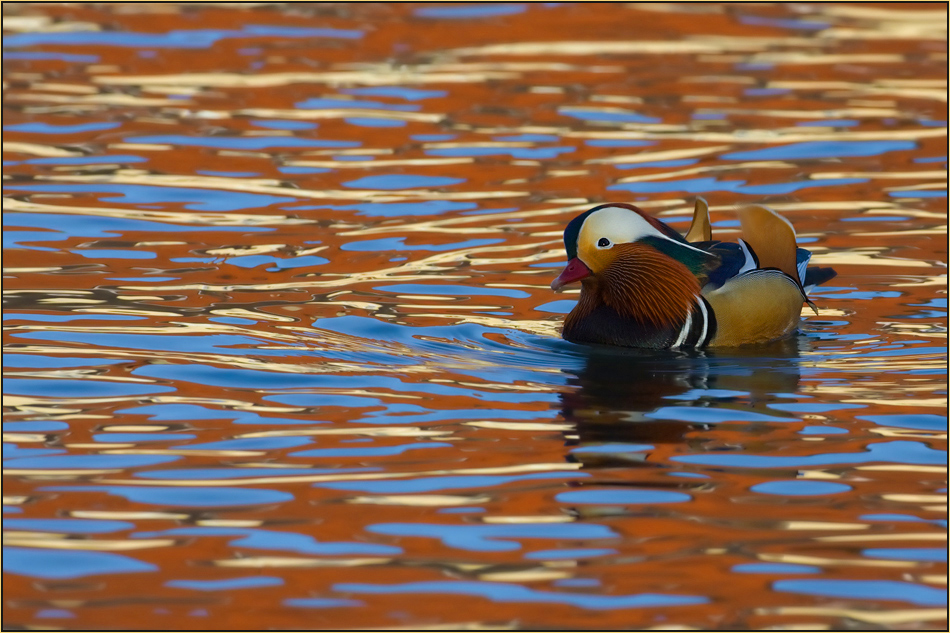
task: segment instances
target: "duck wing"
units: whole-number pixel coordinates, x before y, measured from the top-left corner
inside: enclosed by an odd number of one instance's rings
[[[712,240],[711,225],[709,218],[708,204],[705,199],[701,197],[697,197],[694,207],[694,211],[691,225],[685,237],[686,241],[691,242],[706,242]]]
[[[809,275],[808,261],[811,255],[808,251],[797,247],[794,229],[786,219],[764,206],[755,205],[739,210],[743,236],[736,243],[713,243],[707,249],[720,255],[721,265],[710,274],[709,283],[703,288],[703,295],[715,312],[718,331],[710,346],[731,346],[766,342],[784,337],[798,326],[803,301],[814,307],[808,299],[801,280],[820,281],[830,279],[834,272],[829,269],[816,269]]]

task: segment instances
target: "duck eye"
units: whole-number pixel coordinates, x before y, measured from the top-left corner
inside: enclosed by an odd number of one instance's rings
[[[598,247],[605,248],[610,246],[610,242],[609,239],[605,238],[600,238],[597,244]]]

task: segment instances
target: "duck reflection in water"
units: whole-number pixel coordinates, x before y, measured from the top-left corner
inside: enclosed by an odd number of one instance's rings
[[[767,404],[782,401],[780,394],[797,393],[800,379],[799,352],[808,342],[804,337],[792,337],[771,344],[742,348],[685,352],[625,349],[599,346],[588,348],[584,366],[568,384],[576,388],[561,394],[561,416],[576,425],[576,431],[566,433],[567,446],[614,443],[655,445],[687,442],[689,433],[708,429],[710,420],[729,419],[724,409],[736,409],[736,419],[750,419],[750,413],[782,418],[787,414],[768,408]],[[645,460],[647,454],[642,452],[574,452],[568,458],[581,461],[585,467],[630,465]],[[695,441],[702,442],[701,434]]]

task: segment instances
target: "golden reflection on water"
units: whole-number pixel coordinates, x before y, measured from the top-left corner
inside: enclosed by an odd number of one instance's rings
[[[5,620],[27,628],[138,626],[143,615],[170,628],[750,628],[942,628],[947,613],[933,592],[945,590],[946,466],[933,456],[946,448],[946,12],[931,6],[667,4],[487,5],[503,13],[457,21],[420,14],[432,5],[193,4],[6,5],[4,80],[5,352],[15,360],[5,367],[5,533]],[[632,201],[684,232],[698,193],[709,199],[715,236],[735,239],[735,205],[760,199],[789,217],[816,265],[836,267],[840,275],[818,292],[819,317],[805,309],[804,335],[768,349],[666,356],[584,349],[559,341],[560,326],[577,290],[555,296],[547,285],[563,264],[562,227],[582,211],[608,200]],[[109,45],[108,37],[200,29],[215,34],[209,42]],[[338,29],[337,35],[253,34],[253,25]],[[93,36],[92,44],[17,44],[16,36],[56,37]],[[52,573],[48,555],[77,557],[78,577]],[[696,599],[688,604],[637,604],[644,595]],[[18,125],[98,126],[74,131]],[[795,493],[802,486],[827,486],[822,494]]]

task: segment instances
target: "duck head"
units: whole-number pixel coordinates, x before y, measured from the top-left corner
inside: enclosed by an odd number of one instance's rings
[[[565,322],[565,339],[592,340],[588,334],[577,334],[582,330],[621,329],[619,320],[636,322],[627,331],[668,331],[681,326],[700,301],[700,289],[708,277],[708,272],[720,263],[718,256],[689,243],[673,229],[634,206],[622,202],[597,206],[573,219],[564,231],[564,241],[569,260],[566,268],[550,285],[556,292],[568,284],[580,281],[582,286],[578,305]]]
[[[632,277],[649,272],[643,268],[653,260],[665,258],[680,262],[698,277],[717,262],[714,255],[691,245],[669,226],[646,214],[636,206],[624,203],[611,203],[596,207],[574,218],[564,231],[564,242],[569,260],[567,267],[550,285],[556,291],[573,282],[602,278],[618,268]]]

